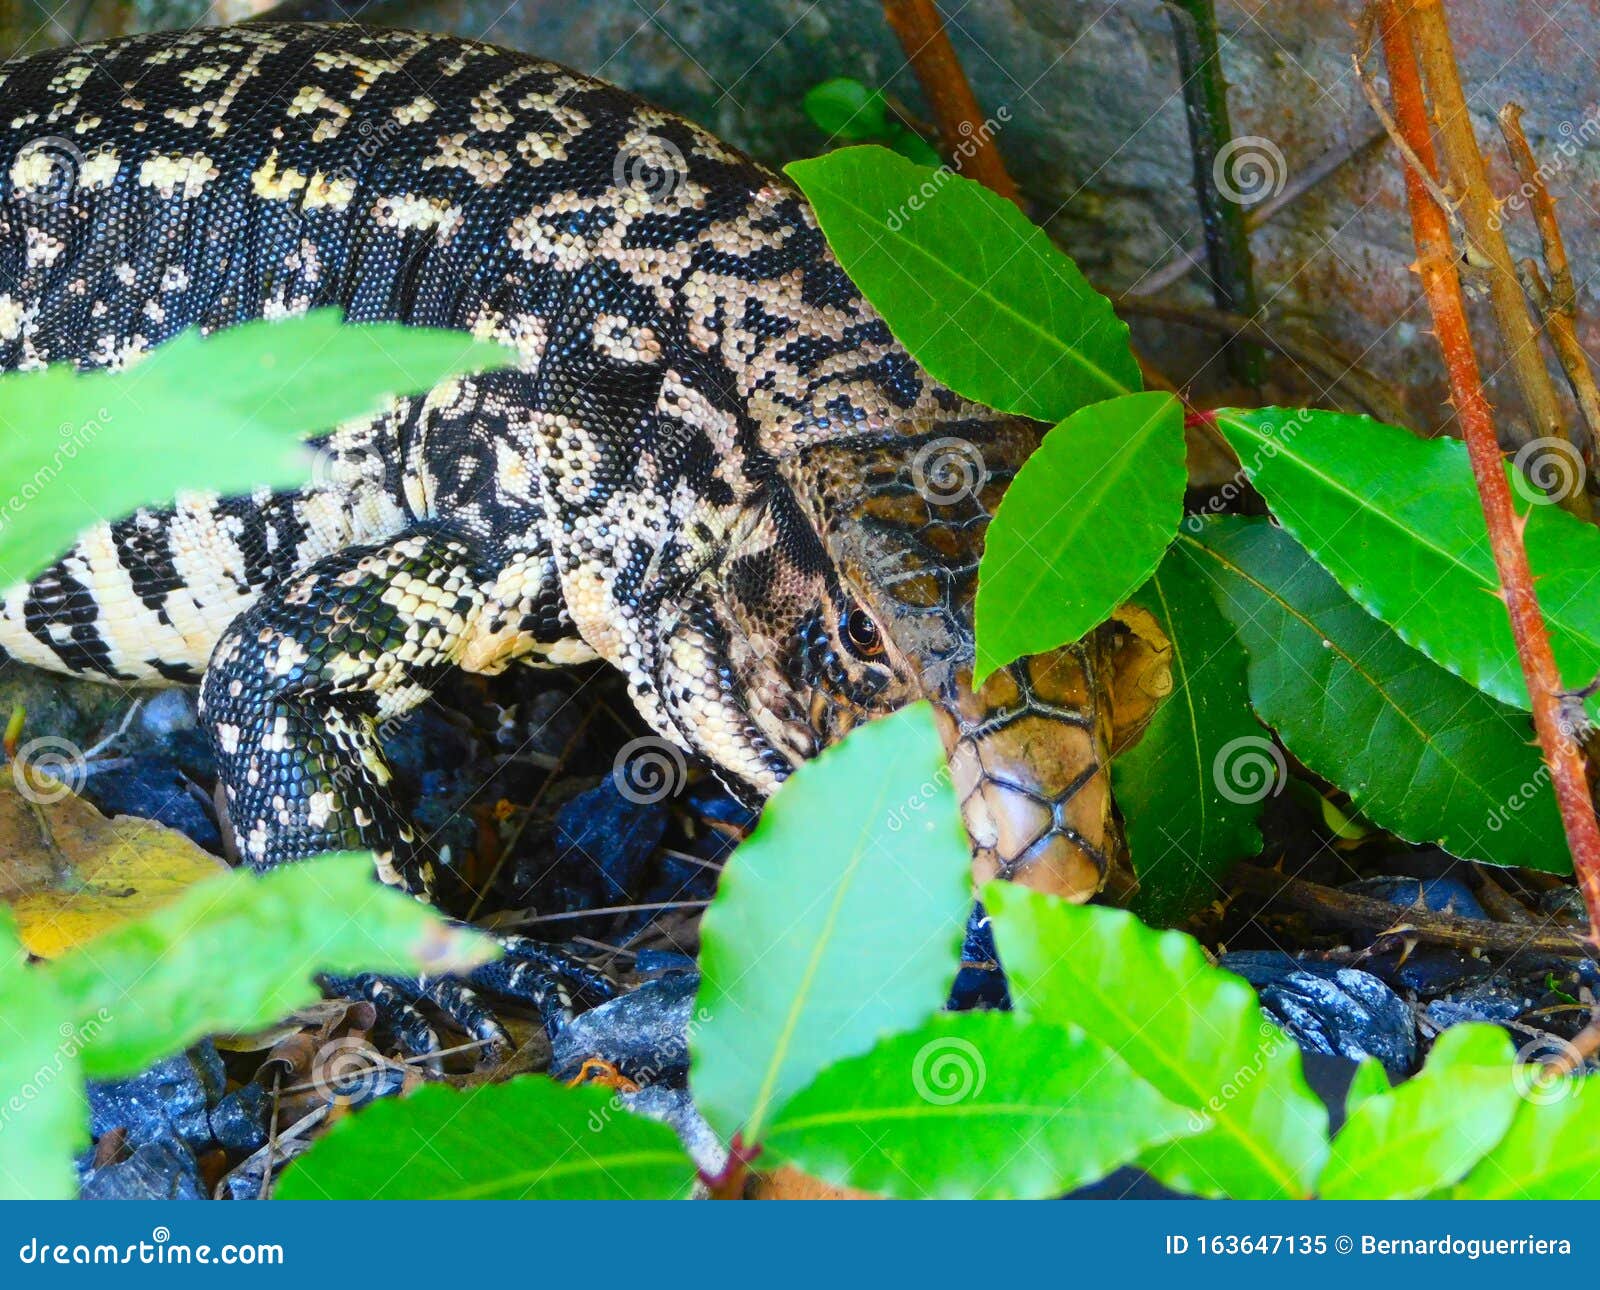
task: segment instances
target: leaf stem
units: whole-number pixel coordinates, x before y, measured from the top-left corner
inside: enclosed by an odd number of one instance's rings
[[[1600,828],[1588,787],[1582,753],[1563,711],[1563,691],[1523,542],[1524,521],[1516,514],[1490,408],[1483,389],[1467,321],[1447,212],[1437,204],[1422,176],[1407,167],[1406,186],[1420,274],[1468,451],[1500,582],[1532,706],[1539,743],[1550,772],[1576,874],[1589,913],[1591,941],[1600,947]],[[1382,37],[1397,122],[1412,151],[1430,175],[1436,165],[1417,57],[1406,20],[1425,8],[1437,9],[1436,0],[1380,0]]]
[[[950,162],[956,170],[1020,206],[1020,193],[994,143],[995,124],[984,116],[933,0],[883,0],[883,11],[925,93]]]

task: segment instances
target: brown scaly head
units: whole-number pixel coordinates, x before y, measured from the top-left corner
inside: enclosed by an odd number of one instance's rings
[[[976,877],[1004,876],[1078,901],[1102,887],[1117,843],[1106,773],[1109,720],[1100,644],[1094,639],[1010,666],[972,691],[974,594],[984,533],[1007,485],[1040,438],[1039,426],[985,412],[969,419],[936,419],[926,431],[907,427],[814,443],[777,461],[771,487],[735,528],[715,576],[702,583],[701,630],[692,639],[715,659],[722,682],[697,724],[714,709],[721,733],[698,741],[702,752],[765,793],[794,765],[841,738],[856,724],[922,698],[932,699],[945,740],[953,782],[973,844]]]

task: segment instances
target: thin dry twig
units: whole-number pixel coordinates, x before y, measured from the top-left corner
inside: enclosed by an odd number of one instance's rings
[[[1329,390],[1340,389],[1361,409],[1390,424],[1406,425],[1410,417],[1383,382],[1343,356],[1331,343],[1320,337],[1300,337],[1287,328],[1272,328],[1262,321],[1226,311],[1124,295],[1113,297],[1113,306],[1120,314],[1141,316],[1200,328],[1218,334],[1248,338],[1291,359],[1327,381]]]
[[[1499,203],[1493,192],[1458,73],[1446,16],[1439,0],[1412,0],[1407,10],[1413,49],[1432,105],[1438,145],[1451,181],[1449,186],[1471,238],[1472,250],[1484,258],[1491,306],[1506,348],[1507,357],[1535,437],[1570,437],[1498,217]],[[1574,489],[1562,502],[1571,509],[1587,514],[1587,495]],[[1426,156],[1412,139],[1413,148],[1424,161]]]
[[[1549,277],[1548,286],[1538,275],[1537,268],[1528,263],[1528,275],[1547,335],[1555,351],[1589,433],[1581,445],[1584,462],[1592,477],[1597,444],[1600,440],[1600,398],[1587,355],[1577,337],[1577,294],[1562,234],[1555,212],[1555,203],[1521,125],[1522,108],[1514,102],[1506,104],[1497,116],[1517,174],[1523,185],[1540,238],[1544,261]]]
[[[1583,755],[1563,716],[1564,688],[1555,663],[1523,541],[1524,519],[1515,512],[1490,408],[1485,397],[1470,336],[1447,217],[1416,173],[1407,169],[1406,184],[1420,274],[1468,450],[1501,587],[1531,703],[1539,743],[1550,772],[1576,874],[1589,915],[1591,940],[1600,947],[1600,828],[1586,778]],[[1397,0],[1383,0],[1382,33],[1397,121],[1421,163],[1432,172],[1433,152],[1417,57],[1405,18],[1438,6],[1430,0],[1416,0],[1403,12]]]
[[[1317,884],[1303,878],[1243,863],[1230,870],[1228,884],[1261,898],[1264,906],[1279,905],[1320,917],[1337,926],[1361,929],[1377,936],[1402,935],[1439,945],[1470,951],[1484,950],[1507,955],[1541,953],[1567,958],[1585,958],[1593,952],[1581,933],[1559,929],[1537,930],[1521,924],[1507,924],[1463,917],[1418,907],[1402,908],[1383,900]]]
[[[1011,201],[1020,204],[1020,194],[994,143],[995,128],[982,112],[933,0],[883,0],[883,11],[927,97],[949,160],[957,170]]]
[[[503,916],[492,916],[484,921],[484,925],[497,929],[505,927],[522,927],[569,920],[637,912],[704,908],[709,904],[709,900],[684,900],[636,903],[544,914],[510,913]]]

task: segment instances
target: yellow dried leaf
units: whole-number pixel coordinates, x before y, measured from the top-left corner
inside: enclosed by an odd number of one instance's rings
[[[159,823],[126,816],[108,818],[59,784],[35,785],[29,797],[20,792],[15,776],[0,774],[0,896],[11,905],[23,944],[34,955],[50,959],[108,930],[168,904],[194,883],[214,875],[227,867],[182,834]]]

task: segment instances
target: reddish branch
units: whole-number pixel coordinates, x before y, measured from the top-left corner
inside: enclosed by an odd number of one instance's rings
[[[1406,183],[1419,272],[1447,370],[1456,411],[1462,427],[1531,704],[1539,743],[1550,772],[1576,874],[1590,918],[1589,938],[1600,947],[1600,832],[1580,750],[1562,717],[1563,689],[1538,601],[1523,541],[1524,521],[1515,512],[1491,412],[1484,393],[1466,317],[1447,212],[1436,202],[1425,179],[1407,168]],[[1402,10],[1401,0],[1383,0],[1380,22],[1398,128],[1431,180],[1435,171],[1434,151],[1412,35],[1407,24],[1413,8],[1432,7],[1436,0],[1414,0]]]
[[[897,37],[929,101],[947,155],[957,170],[1013,202],[1019,202],[1018,190],[994,144],[995,125],[983,115],[933,0],[882,0],[886,19]]]

